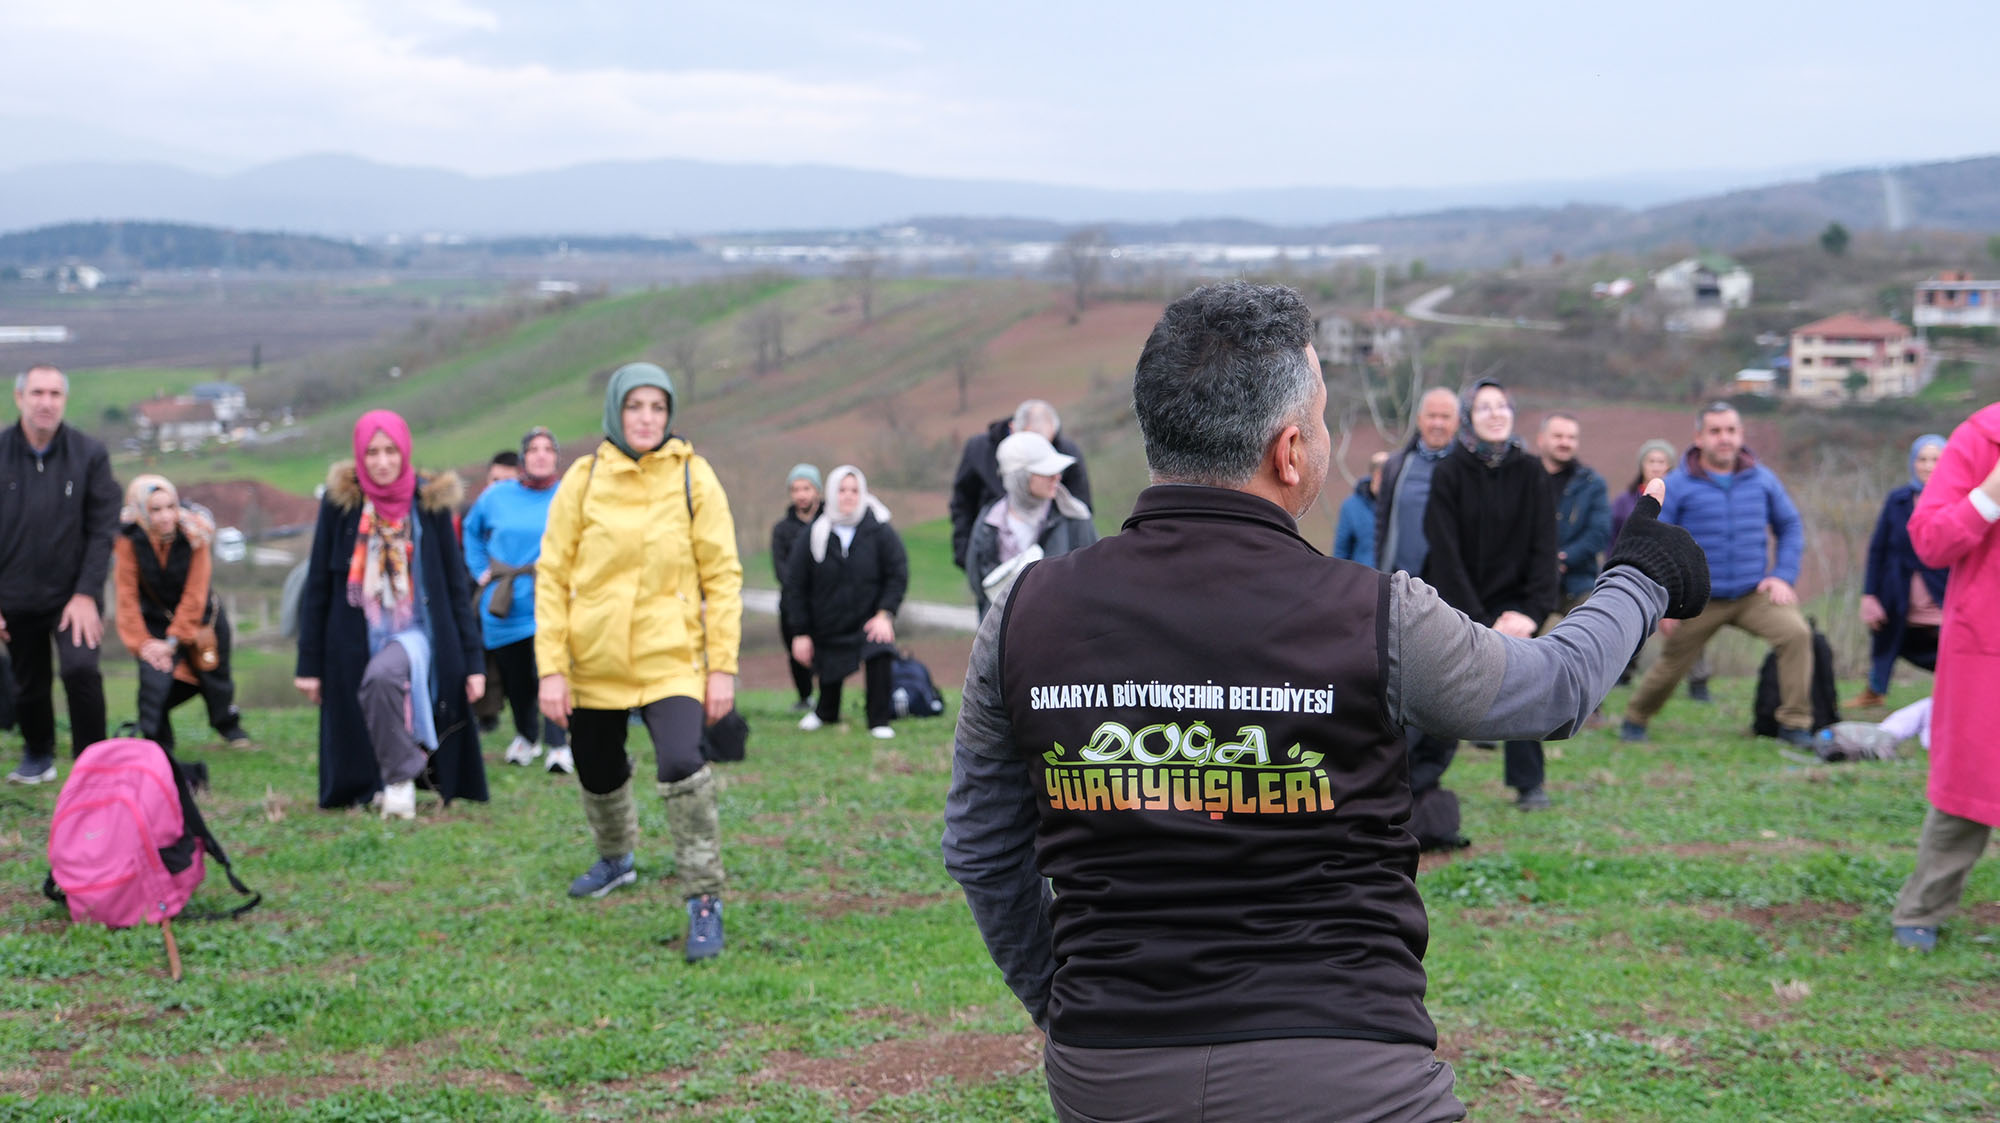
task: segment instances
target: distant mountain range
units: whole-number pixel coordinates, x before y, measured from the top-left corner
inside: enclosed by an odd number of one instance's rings
[[[478,178],[441,170],[389,166],[340,155],[298,158],[229,175],[207,175],[164,163],[73,163],[0,171],[0,226],[16,230],[65,222],[118,219],[306,232],[341,239],[441,233],[473,237],[648,235],[785,230],[842,231],[904,223],[973,240],[1052,238],[1081,224],[1106,225],[1113,241],[1193,240],[1295,244],[1379,242],[1394,256],[1479,265],[1518,255],[1634,250],[1685,242],[1725,248],[1809,236],[1836,219],[1856,231],[1896,228],[2000,230],[2000,156],[1834,174],[1717,194],[1662,197],[1666,184],[1624,182],[1623,195],[1681,199],[1637,208],[1560,200],[1621,197],[1616,181],[1420,190],[1293,188],[1225,192],[1117,191],[993,181],[954,181],[821,166],[724,165],[678,160],[583,165],[545,172]]]

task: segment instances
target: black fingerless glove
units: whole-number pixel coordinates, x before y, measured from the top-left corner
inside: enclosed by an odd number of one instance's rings
[[[1710,596],[1710,573],[1704,552],[1684,528],[1659,522],[1660,503],[1643,494],[1622,529],[1615,547],[1606,562],[1606,569],[1618,565],[1629,565],[1667,589],[1669,600],[1664,616],[1674,619],[1689,619],[1702,613]]]

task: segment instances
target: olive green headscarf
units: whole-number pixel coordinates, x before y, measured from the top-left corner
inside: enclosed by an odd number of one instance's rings
[[[667,400],[667,435],[671,436],[676,411],[677,395],[670,375],[658,365],[647,362],[635,362],[624,365],[614,372],[607,387],[603,420],[604,434],[617,448],[636,461],[652,449],[636,450],[628,445],[622,430],[622,409],[626,397],[633,389],[648,386],[662,388]]]

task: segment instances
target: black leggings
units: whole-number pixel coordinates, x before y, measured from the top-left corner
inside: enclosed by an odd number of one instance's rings
[[[489,692],[499,686],[504,689],[518,735],[532,743],[539,741],[553,748],[562,748],[568,743],[563,727],[544,719],[539,710],[539,680],[534,650],[534,637],[530,637],[493,649],[488,653],[500,671],[500,684],[488,683]]]
[[[812,697],[813,675],[811,666],[797,661],[790,653],[791,641],[796,637],[781,627],[781,636],[794,687],[800,701],[809,701]]]
[[[581,786],[590,794],[601,795],[615,791],[632,776],[632,766],[625,749],[630,710],[576,709],[570,714],[570,731],[575,766]],[[661,782],[680,781],[692,775],[705,765],[698,746],[705,721],[702,701],[684,696],[673,696],[649,703],[638,710],[652,740],[656,764],[656,778]]]
[[[866,721],[870,728],[889,725],[893,717],[893,705],[891,693],[891,673],[892,655],[885,653],[863,661]],[[820,696],[815,712],[823,722],[830,724],[839,720],[843,681],[839,678],[822,678],[820,682]]]

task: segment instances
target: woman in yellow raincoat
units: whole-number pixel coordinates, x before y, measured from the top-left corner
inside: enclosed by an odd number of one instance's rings
[[[741,569],[728,502],[712,469],[687,440],[674,436],[675,391],[667,372],[650,363],[631,363],[615,372],[606,391],[603,443],[568,469],[551,506],[535,581],[540,706],[545,716],[567,727],[599,860],[569,886],[571,896],[600,897],[633,881],[637,821],[626,742],[629,712],[637,710],[653,743],[658,791],[664,799],[689,915],[687,960],[709,959],[723,948],[719,814],[714,776],[698,750],[702,729],[733,709],[741,618]]]

